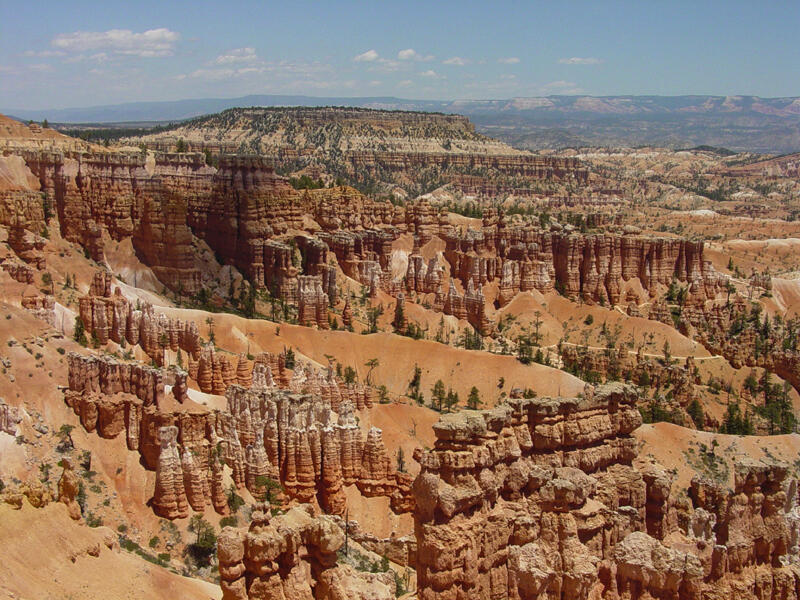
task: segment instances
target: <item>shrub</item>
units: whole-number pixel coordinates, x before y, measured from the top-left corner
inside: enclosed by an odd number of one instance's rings
[[[228,515],[230,516],[223,517],[220,521],[220,528],[229,527],[238,527],[238,518],[234,515]]]

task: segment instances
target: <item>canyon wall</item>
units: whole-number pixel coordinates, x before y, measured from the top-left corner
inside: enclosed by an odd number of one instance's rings
[[[203,286],[202,276],[194,261],[197,238],[209,244],[219,262],[235,266],[257,287],[298,308],[301,323],[325,328],[328,322],[327,304],[337,304],[337,270],[367,287],[373,299],[379,289],[396,296],[402,288],[437,295],[433,304],[448,314],[468,319],[483,335],[491,331],[484,304],[484,284],[498,282],[497,301],[502,307],[521,291],[537,290],[546,293],[556,288],[570,298],[618,305],[624,282],[637,277],[646,291],[676,280],[702,283],[710,297],[725,283],[704,258],[702,242],[624,234],[579,234],[556,225],[548,231],[534,226],[509,226],[503,214],[487,209],[482,228],[461,233],[447,221],[447,216],[423,200],[402,207],[369,199],[347,187],[299,191],[275,173],[270,159],[262,156],[221,156],[216,167],[208,166],[202,154],[140,154],[22,151],[21,155],[44,195],[53,202],[64,238],[82,244],[96,260],[102,258],[103,240],[130,238],[137,253],[162,282],[178,292],[193,295]],[[392,272],[393,244],[402,233],[413,234],[415,242],[404,285]],[[444,241],[443,263],[423,261],[417,250],[438,234]],[[22,235],[19,255],[35,261],[36,243]],[[449,287],[443,275],[447,266],[450,276],[462,282],[460,290]],[[19,208],[19,213],[30,213],[31,227],[38,226],[38,211]],[[527,157],[533,171],[541,167],[542,157]],[[562,169],[578,168],[568,158]],[[539,177],[522,169],[523,176]],[[14,269],[19,278],[27,275]]]
[[[423,169],[438,169],[445,173],[444,177],[448,179],[447,171],[470,174],[482,171],[491,171],[503,175],[522,177],[534,180],[554,180],[558,181],[570,179],[582,184],[588,183],[588,171],[579,160],[574,158],[548,157],[525,154],[473,154],[465,152],[426,152],[358,150],[352,150],[345,153],[344,160],[351,168],[352,172],[365,171],[375,177],[387,173],[401,173],[408,176]],[[460,176],[454,176],[454,183],[458,186],[462,180]],[[471,181],[466,188],[475,187],[475,182]],[[488,191],[491,187],[487,184],[481,188]]]
[[[797,482],[787,478],[786,466],[758,463],[738,464],[733,488],[695,477],[688,500],[673,489],[674,475],[653,462],[637,462],[637,444],[630,434],[641,422],[634,387],[610,384],[586,391],[583,398],[512,399],[494,409],[445,415],[434,427],[437,440],[433,449],[415,453],[422,469],[414,484],[419,599],[496,598],[556,598],[617,600],[635,598],[746,598],[771,599],[796,598],[799,587]]]
[[[466,412],[445,416],[433,427],[437,438],[434,449],[414,454],[422,469],[414,484],[419,599],[492,598],[532,598],[545,593],[557,597],[584,598],[598,579],[598,555],[644,521],[646,498],[646,483],[630,464],[636,454],[636,442],[629,434],[641,423],[633,390],[618,385],[597,390],[591,398],[513,400],[490,411]],[[619,513],[615,520],[604,517],[608,510]]]
[[[143,154],[58,152],[26,150],[20,152],[28,168],[37,177],[41,189],[53,206],[58,217],[62,236],[67,240],[81,244],[95,260],[102,260],[104,233],[116,241],[130,237],[137,252],[163,282],[173,288],[193,293],[199,289],[200,277],[195,265],[190,231],[187,226],[186,204],[167,191],[156,171],[160,169],[183,173],[188,194],[194,193],[204,176],[210,177],[214,171],[204,165],[201,157],[180,156],[176,159],[164,156],[156,166]]]
[[[703,256],[703,243],[671,238],[652,238],[638,235],[618,234],[579,234],[566,231],[546,231],[532,227],[506,227],[502,219],[496,225],[485,221],[482,230],[470,230],[462,235],[452,229],[441,234],[447,246],[443,254],[451,267],[452,276],[460,279],[465,287],[470,279],[477,285],[498,280],[500,288],[499,302],[504,305],[519,291],[537,290],[545,294],[556,287],[567,297],[617,305],[621,299],[622,283],[636,277],[647,291],[658,285],[668,285],[675,279],[688,282],[701,281],[712,292],[722,285],[722,279]]]
[[[119,287],[112,292],[112,276],[110,272],[101,270],[96,272],[87,294],[79,299],[79,315],[84,326],[86,333],[100,344],[105,344],[110,340],[120,344],[139,345],[150,358],[158,365],[163,364],[165,350],[169,349],[175,352],[182,350],[192,357],[196,357],[201,349],[201,341],[196,323],[167,318],[163,313],[156,313],[149,303],[137,304],[140,308],[136,308],[129,300],[123,296]]]
[[[368,397],[362,390],[330,380],[321,381],[308,371],[297,370],[286,383],[289,389],[279,389],[267,360],[257,362],[251,374],[242,369],[238,376],[252,381],[250,389],[240,386],[237,378],[222,389],[228,402],[225,410],[211,410],[190,400],[186,383],[188,374],[178,369],[158,369],[103,357],[68,354],[69,382],[64,399],[80,418],[83,428],[110,439],[125,433],[128,449],[140,452],[145,467],[157,471],[153,504],[155,512],[169,519],[188,516],[189,508],[200,512],[211,503],[222,514],[227,510],[221,470],[228,468],[237,488],[246,487],[256,498],[270,494],[269,480],[280,484],[281,494],[307,502],[315,500],[328,512],[342,515],[346,506],[344,485],[356,485],[364,496],[388,496],[395,512],[412,511],[411,476],[394,470],[379,429],[372,428],[364,435],[358,425],[353,410],[367,407]],[[277,379],[285,383],[284,374],[279,372]]]
[[[304,505],[293,508],[283,515],[271,516],[269,503],[257,503],[253,508],[252,519],[247,531],[226,527],[220,535],[217,547],[223,600],[264,600],[271,599],[342,600],[359,597],[374,600],[392,600],[395,596],[395,583],[392,573],[372,573],[357,571],[348,565],[337,565],[337,552],[345,545],[345,535],[329,516],[314,516],[310,506]]]

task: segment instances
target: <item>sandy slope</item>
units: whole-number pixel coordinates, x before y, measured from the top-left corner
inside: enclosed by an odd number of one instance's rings
[[[666,423],[659,423],[651,425],[643,425],[634,432],[634,436],[640,441],[640,451],[639,460],[646,460],[653,458],[668,469],[675,469],[677,476],[673,489],[686,489],[695,473],[702,471],[703,444],[707,450],[711,450],[714,440],[718,445],[714,452],[719,461],[724,461],[725,466],[718,470],[723,474],[727,474],[727,478],[722,479],[730,485],[733,484],[733,468],[735,463],[744,457],[767,462],[781,461],[789,464],[796,473],[798,466],[797,460],[800,453],[800,435],[796,434],[772,436],[742,436],[718,434],[693,430]]]
[[[266,320],[249,320],[229,314],[213,314],[216,341],[220,347],[237,352],[245,352],[249,346],[252,354],[262,351],[280,352],[284,347],[290,347],[322,365],[327,365],[326,354],[334,356],[343,365],[353,366],[363,381],[368,371],[364,364],[373,357],[379,358],[380,366],[374,370],[372,380],[375,385],[385,384],[392,394],[404,394],[417,364],[422,370],[422,388],[427,398],[436,380],[441,379],[454,388],[464,402],[471,387],[476,386],[485,402],[494,403],[499,396],[498,381],[501,376],[505,378],[504,390],[508,391],[512,387],[532,387],[540,395],[575,395],[583,390],[584,383],[569,374],[541,365],[523,365],[513,357],[456,348],[430,341],[412,339],[388,333],[362,335],[341,331],[327,331],[292,325],[274,323]],[[202,336],[207,338],[208,326],[205,321],[208,314],[202,311],[158,307],[169,316],[196,321]]]
[[[21,510],[14,510],[8,505],[0,505],[0,539],[2,543],[2,559],[0,563],[0,598],[14,598],[18,600],[102,600],[117,599],[168,600],[177,599],[208,600],[222,597],[219,586],[207,582],[186,578],[149,563],[135,555],[119,549],[113,550],[106,546],[104,539],[116,540],[116,534],[107,528],[92,529],[85,525],[71,520],[64,505],[55,503],[40,509],[33,508],[25,501]],[[93,557],[89,552],[100,553]]]

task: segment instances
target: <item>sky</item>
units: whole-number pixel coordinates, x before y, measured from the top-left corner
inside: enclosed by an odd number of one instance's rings
[[[19,2],[0,0],[0,107],[37,109],[81,107],[125,102],[234,97],[250,94],[299,94],[315,96],[393,96],[416,99],[487,99],[551,95],[680,95],[689,94],[783,96],[800,96],[800,2],[678,1],[594,2],[573,0],[538,2],[412,2],[320,2],[170,1],[84,2],[80,0]]]

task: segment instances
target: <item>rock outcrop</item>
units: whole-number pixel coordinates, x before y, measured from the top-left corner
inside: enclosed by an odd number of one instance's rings
[[[29,285],[23,292],[21,300],[21,305],[39,319],[49,324],[50,326],[55,327],[55,300],[53,296],[49,294],[44,294]]]
[[[17,258],[7,257],[0,260],[0,267],[13,279],[21,283],[32,285],[34,284],[35,272],[31,267],[16,259]]]
[[[357,571],[350,566],[337,564],[337,552],[345,543],[344,533],[329,516],[314,517],[310,505],[300,505],[279,516],[271,516],[269,503],[258,503],[253,507],[251,523],[247,531],[226,527],[219,536],[217,550],[222,591],[224,600],[286,599],[342,600],[355,597],[377,600],[389,600],[395,597],[395,582],[391,573],[366,573]]]
[[[460,413],[442,418],[434,427],[437,440],[434,449],[416,454],[422,469],[414,484],[419,599],[480,598],[533,598],[543,595],[585,599],[600,578],[599,561],[619,539],[642,526],[646,500],[645,482],[630,464],[636,453],[635,441],[629,435],[642,421],[635,407],[635,390],[619,385],[600,387],[590,398],[513,400],[490,411]]]
[[[188,516],[189,508],[186,495],[185,484],[180,455],[177,445],[178,429],[172,425],[159,428],[160,450],[156,472],[155,490],[153,497],[153,508],[156,514],[168,519],[173,519]]]
[[[22,215],[17,214],[9,227],[8,236],[8,245],[20,259],[35,269],[40,270],[46,268],[46,262],[42,253],[46,240],[40,236],[32,232],[27,229],[30,225]]]
[[[800,327],[800,318],[772,319],[767,315],[762,315],[762,305],[749,302],[739,292],[727,298],[716,299],[707,294],[703,286],[698,282],[691,285],[681,311],[678,327],[688,335],[697,338],[712,354],[722,354],[735,369],[746,366],[763,368],[776,374],[791,384],[795,389],[800,390],[800,349],[798,345],[797,331]],[[650,310],[649,319],[665,321],[664,310],[669,311],[664,302]]]
[[[660,400],[659,407],[671,413],[673,422],[687,426],[705,429],[705,422],[693,423],[687,411],[689,404],[700,397],[697,385],[702,383],[695,373],[695,363],[691,356],[682,364],[671,361],[667,362],[645,355],[640,348],[636,354],[631,353],[625,345],[614,348],[594,348],[562,343],[560,349],[561,367],[565,370],[588,380],[619,380],[636,382],[649,389],[670,389],[669,398]],[[639,397],[639,405],[642,410],[646,410],[651,398],[644,394]]]
[[[83,428],[110,439],[125,433],[128,448],[139,452],[146,467],[157,471],[153,505],[159,515],[172,519],[188,515],[188,507],[201,512],[211,503],[219,511],[227,511],[222,481],[224,468],[228,468],[237,487],[245,486],[257,498],[271,492],[269,486],[279,485],[287,496],[305,502],[316,500],[329,512],[342,515],[347,505],[342,485],[356,485],[364,496],[388,496],[395,512],[408,512],[413,509],[410,475],[394,471],[379,429],[372,428],[364,437],[353,413],[354,408],[366,409],[373,403],[367,387],[337,381],[330,370],[325,375],[309,367],[296,366],[294,372],[285,370],[283,356],[260,355],[254,364],[251,389],[240,386],[231,365],[228,385],[224,383],[225,370],[212,366],[212,383],[217,380],[228,400],[225,410],[210,410],[189,400],[185,373],[172,367],[168,370],[117,361],[108,357],[83,356],[71,352],[68,357],[69,383],[64,399],[79,417]]]
[[[673,486],[675,476],[652,461],[633,467],[638,448],[630,434],[640,423],[634,388],[616,383],[588,390],[583,398],[512,399],[492,410],[444,416],[433,428],[437,438],[434,449],[415,453],[422,470],[413,485],[419,598],[561,598],[619,600],[631,598],[676,598],[692,600],[715,598],[754,598],[772,600],[796,597],[800,576],[797,480],[788,479],[786,465],[739,460],[735,468],[733,487],[699,477],[693,478],[688,498]]]
[[[323,291],[322,280],[321,276],[300,276],[298,279],[298,322],[302,325],[310,326],[315,325],[322,329],[329,329],[327,312],[329,300],[328,295]]]
[[[104,234],[116,240],[131,238],[137,253],[166,285],[187,293],[195,293],[200,287],[200,275],[194,264],[191,232],[187,224],[187,205],[180,197],[173,194],[173,186],[180,185],[184,194],[197,193],[204,188],[203,178],[212,176],[213,169],[206,167],[201,155],[166,155],[157,157],[154,164],[143,154],[103,152],[46,151],[28,150],[20,152],[28,168],[38,180],[41,189],[53,203],[63,237],[69,241],[80,243],[95,260],[102,260]]]
[[[77,520],[81,518],[81,508],[76,499],[80,489],[80,483],[77,475],[74,471],[72,461],[69,457],[62,457],[61,462],[63,470],[61,477],[58,482],[58,495],[57,500],[67,506],[69,514],[72,519]]]
[[[323,508],[334,514],[343,514],[346,503],[342,486],[355,484],[364,496],[386,496],[391,499],[393,509],[399,512],[410,511],[410,477],[391,468],[388,454],[383,444],[380,430],[373,428],[364,439],[353,414],[353,406],[347,399],[340,402],[335,413],[323,396],[304,395],[273,389],[247,390],[235,384],[228,389],[228,410],[235,429],[235,437],[229,436],[224,445],[226,460],[237,464],[232,471],[244,473],[245,482],[252,493],[260,495],[256,482],[259,476],[269,477],[281,482],[287,494],[304,502],[317,498]]]
[[[446,243],[444,255],[451,268],[452,276],[461,280],[465,288],[471,279],[477,287],[496,279],[500,285],[499,303],[506,304],[516,293],[535,289],[545,294],[557,287],[566,297],[617,305],[621,300],[622,283],[637,277],[645,290],[649,290],[657,285],[667,286],[675,279],[688,282],[701,281],[712,294],[725,283],[703,256],[703,243],[671,238],[650,238],[639,235],[601,234],[581,234],[558,231],[545,231],[532,227],[508,227],[501,215],[495,224],[485,217],[482,230],[470,230],[462,235],[453,230],[442,234]]]
[[[149,303],[140,304],[138,309],[122,294],[120,287],[112,289],[112,275],[102,270],[95,273],[88,295],[79,298],[79,314],[87,332],[101,344],[111,341],[139,346],[159,365],[163,364],[165,350],[177,351],[182,350],[192,357],[196,358],[201,348],[199,331],[195,323],[172,319],[161,313],[157,313]]]
[[[4,400],[0,397],[0,431],[12,436],[16,436],[17,426],[21,419],[17,409],[6,404]]]

